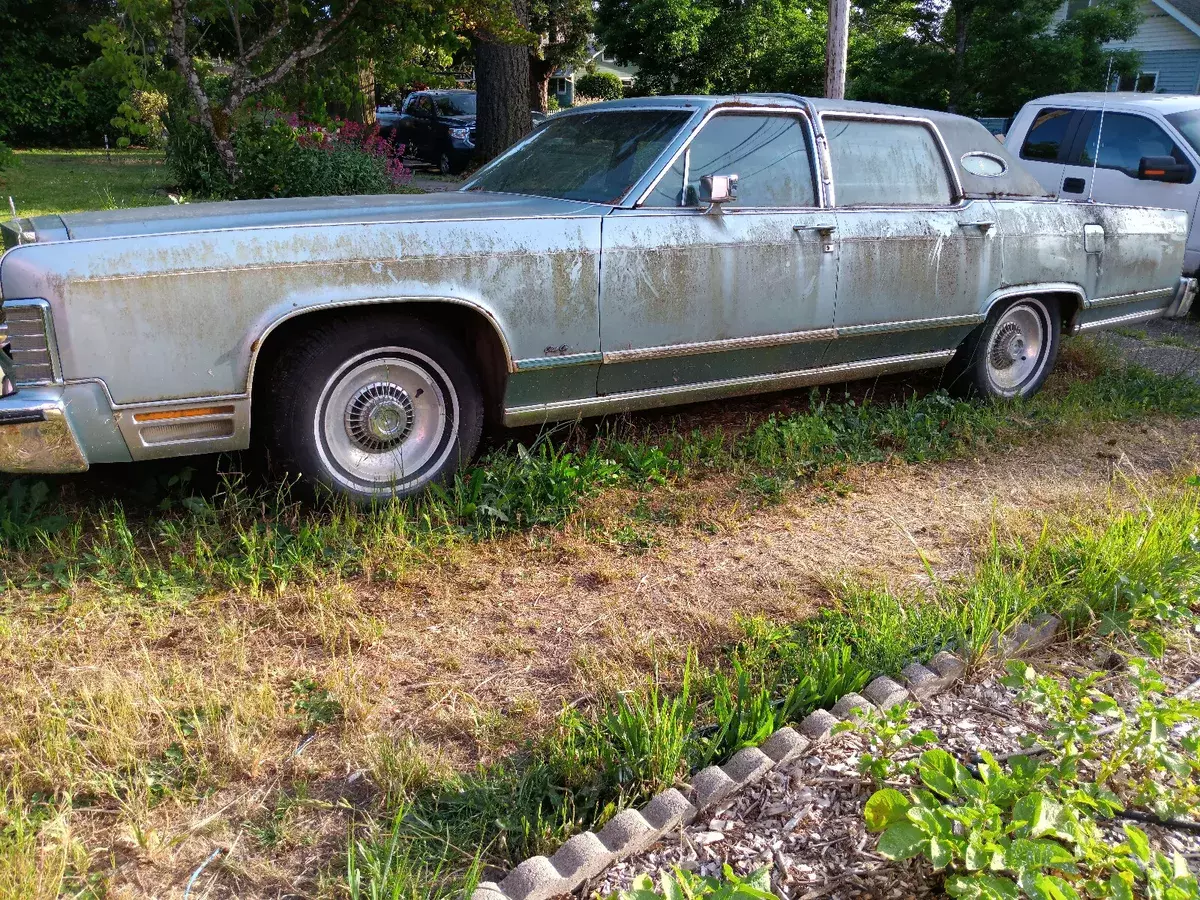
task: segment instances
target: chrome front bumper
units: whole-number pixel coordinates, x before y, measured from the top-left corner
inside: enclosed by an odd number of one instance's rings
[[[0,472],[17,473],[69,473],[87,471],[89,463],[68,416],[61,388],[48,387],[23,389],[0,396]],[[10,381],[11,368],[6,355],[0,351],[0,383]]]

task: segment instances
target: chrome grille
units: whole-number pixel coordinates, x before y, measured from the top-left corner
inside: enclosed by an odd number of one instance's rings
[[[57,376],[51,344],[51,332],[48,306],[42,302],[7,301],[0,308],[0,314],[3,318],[0,328],[0,342],[13,360],[15,372],[15,380],[18,385],[54,382]]]

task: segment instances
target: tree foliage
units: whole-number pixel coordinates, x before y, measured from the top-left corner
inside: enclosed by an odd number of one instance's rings
[[[119,87],[105,80],[89,80],[85,85],[79,78],[95,55],[95,49],[86,38],[87,30],[101,21],[111,8],[105,0],[0,0],[0,91],[0,138],[20,146],[59,145],[95,145],[101,142],[119,103]]]
[[[530,107],[546,113],[548,107],[547,84],[553,72],[582,62],[587,56],[588,44],[594,25],[593,0],[532,0],[529,5],[529,30],[537,38],[530,55]]]
[[[864,0],[853,5],[850,34],[848,97],[948,109],[975,115],[1010,115],[1027,99],[1052,92],[1103,88],[1110,58],[1117,73],[1136,66],[1136,55],[1103,51],[1104,42],[1130,38],[1138,26],[1137,0],[1100,0],[1064,22],[1054,22],[1062,0]],[[827,4],[790,0],[598,0],[597,36],[619,59],[639,67],[639,87],[651,93],[767,91],[820,95],[823,89]]]

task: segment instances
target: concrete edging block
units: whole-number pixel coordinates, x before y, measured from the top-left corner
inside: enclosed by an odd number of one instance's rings
[[[882,711],[885,711],[909,698],[908,691],[892,679],[886,676],[879,676],[867,685],[862,691],[862,695]]]
[[[506,896],[495,882],[480,882],[472,893],[470,900],[509,900]]]
[[[735,784],[735,790],[739,790],[744,787],[757,781],[776,765],[775,761],[758,747],[748,747],[739,751],[725,764],[721,768],[724,772]]]
[[[596,834],[589,831],[571,837],[550,858],[550,862],[569,885],[568,890],[573,890],[585,880],[600,873],[615,861],[615,855],[605,847]]]
[[[834,705],[830,711],[833,716],[842,721],[859,721],[875,710],[874,705],[866,698],[855,692],[851,692],[842,696]]]
[[[818,709],[809,714],[798,726],[799,733],[814,743],[822,740],[828,737],[833,728],[838,724],[838,719],[829,712],[825,710]]]
[[[499,884],[499,889],[512,900],[546,900],[570,890],[566,881],[546,856],[534,856],[524,861],[512,870]]]
[[[785,726],[776,731],[761,745],[761,749],[779,766],[784,766],[800,756],[809,745],[809,740],[791,727]]]
[[[690,824],[698,814],[698,810],[684,795],[674,788],[669,788],[653,798],[641,811],[642,816],[659,835],[682,825]]]
[[[598,837],[607,850],[614,855],[614,860],[618,860],[647,848],[658,840],[662,832],[652,826],[637,809],[626,809],[614,816],[598,833]]]
[[[948,687],[962,677],[966,671],[966,662],[955,654],[943,650],[936,654],[928,663],[928,668],[934,672],[942,682],[942,689]]]
[[[720,766],[709,766],[694,775],[692,781],[692,794],[691,799],[697,811],[701,812],[718,804],[740,787]]]
[[[942,681],[937,674],[918,662],[914,662],[904,667],[900,674],[900,683],[915,697],[922,700],[933,696],[943,689]]]

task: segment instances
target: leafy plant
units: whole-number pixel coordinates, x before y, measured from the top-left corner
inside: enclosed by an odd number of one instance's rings
[[[334,724],[343,716],[343,705],[327,690],[310,678],[293,681],[292,688],[295,699],[293,703],[293,711],[301,721],[303,730],[310,733],[322,727]]]
[[[844,722],[835,727],[835,732],[854,731],[864,736],[868,748],[861,754],[858,765],[860,772],[869,777],[878,787],[900,775],[910,775],[916,772],[918,764],[915,757],[902,758],[902,754],[910,749],[929,746],[937,741],[936,735],[929,729],[915,730],[909,725],[909,717],[913,708],[911,703],[905,702],[896,705],[883,712],[869,711],[856,722]]]
[[[20,550],[26,549],[42,535],[51,535],[66,527],[69,520],[60,511],[50,509],[48,502],[50,490],[46,481],[30,481],[18,478],[11,482],[6,489],[0,489],[0,545],[8,545]]]
[[[620,891],[615,896],[615,900],[776,900],[776,895],[770,892],[769,868],[763,867],[743,878],[735,874],[729,864],[724,864],[721,878],[703,876],[679,868],[672,873],[662,873],[657,891],[650,876],[644,873],[635,878],[629,891]]]

